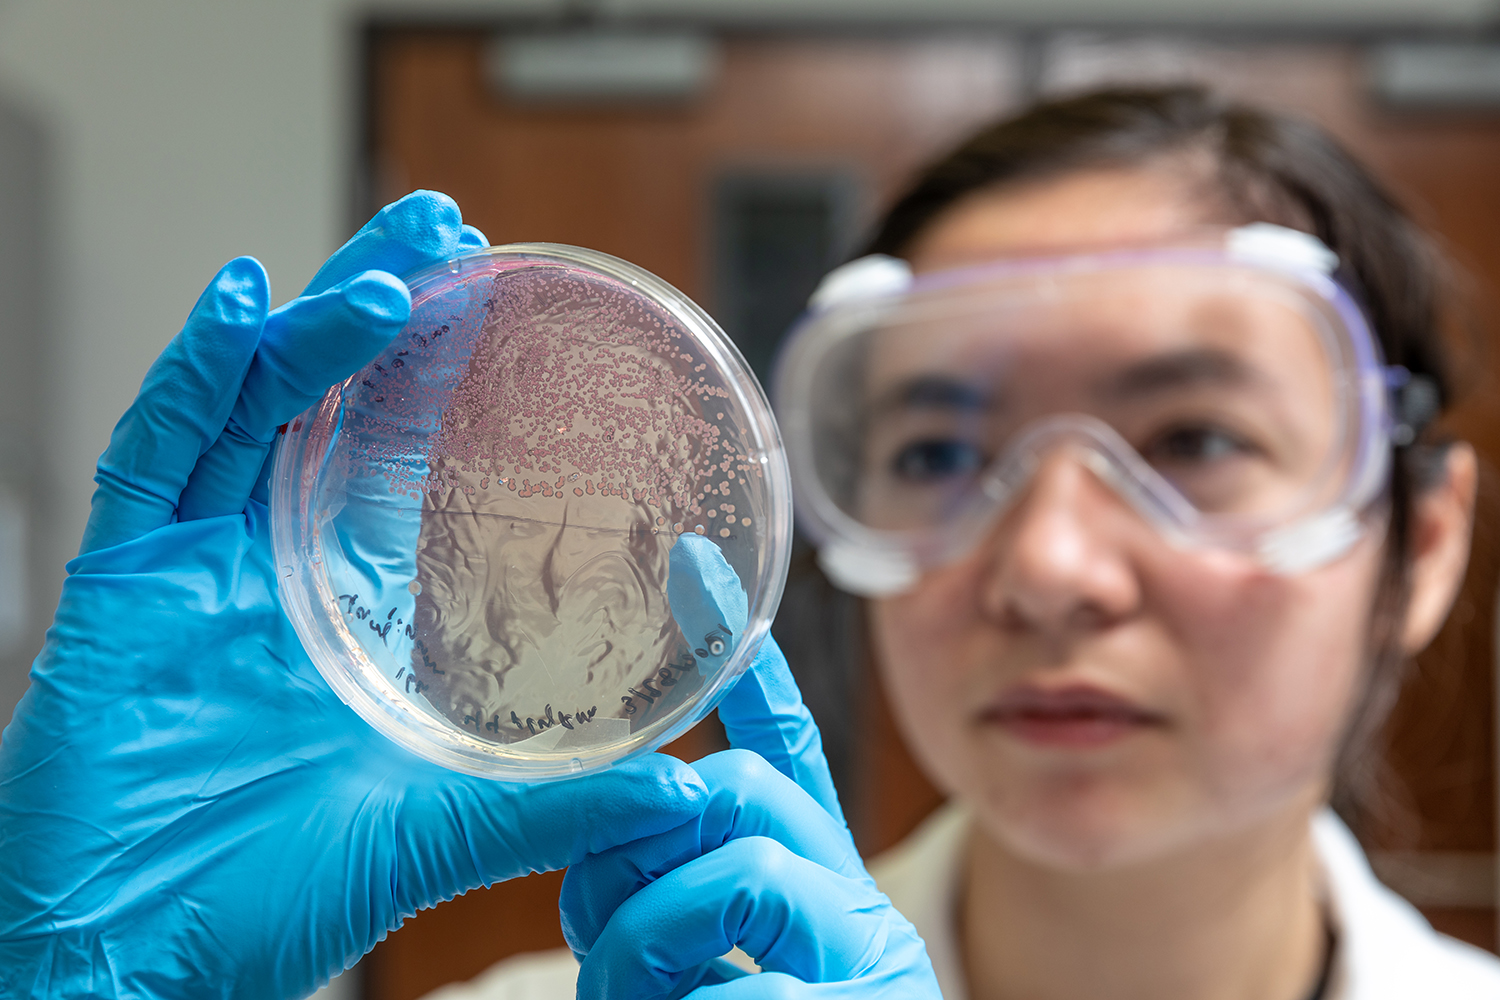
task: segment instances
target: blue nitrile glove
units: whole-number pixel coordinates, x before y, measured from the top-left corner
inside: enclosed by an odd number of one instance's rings
[[[844,819],[821,745],[821,735],[778,648],[768,637],[751,670],[739,680],[718,710],[732,746],[757,753],[811,795],[841,825]],[[703,536],[682,534],[669,556],[668,601],[674,619],[700,659],[727,624],[742,632],[748,617],[748,599],[740,580],[715,543]],[[738,634],[727,639],[719,657],[728,657]]]
[[[707,810],[684,826],[591,856],[568,869],[561,901],[564,933],[581,963],[577,997],[628,1000],[685,995],[744,998],[900,996],[941,997],[923,942],[867,875],[841,815],[816,728],[779,649],[768,636],[756,660],[718,708],[733,748],[694,764],[710,789]],[[680,597],[669,588],[673,612],[686,636],[731,616],[740,600],[739,584],[708,539],[683,535],[704,586],[696,596]],[[719,958],[738,945],[766,970],[752,976]],[[674,551],[672,568],[690,561]],[[716,558],[728,576],[711,568]]]
[[[411,300],[398,274],[484,241],[445,196],[419,192],[387,208],[330,259],[301,298],[271,312],[265,272],[245,257],[224,266],[154,366],[100,461],[91,517],[28,691],[0,742],[0,997],[301,997],[347,966],[413,912],[474,887],[536,870],[555,869],[629,839],[679,826],[704,805],[703,783],[687,765],[658,754],[589,778],[524,788],[462,776],[416,758],[385,739],[340,702],[313,667],[278,604],[263,496],[263,463],[276,429],[378,353],[407,320]]]

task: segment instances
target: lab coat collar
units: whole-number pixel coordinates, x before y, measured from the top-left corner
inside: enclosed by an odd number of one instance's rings
[[[1419,912],[1377,880],[1361,848],[1347,827],[1328,809],[1313,818],[1313,842],[1326,881],[1329,908],[1339,936],[1335,964],[1325,1000],[1500,999],[1500,962],[1493,955],[1435,932]],[[963,872],[963,850],[972,817],[961,805],[951,804],[940,809],[900,845],[871,862],[870,870],[880,887],[923,937],[945,1000],[967,1000],[956,931],[956,908]]]

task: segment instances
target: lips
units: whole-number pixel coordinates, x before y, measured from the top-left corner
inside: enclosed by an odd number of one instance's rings
[[[1023,685],[1010,690],[980,714],[982,720],[1025,742],[1042,746],[1083,749],[1106,746],[1141,732],[1164,727],[1166,720],[1162,715],[1141,708],[1125,698],[1098,687],[1080,684],[1051,688],[1034,685]]]

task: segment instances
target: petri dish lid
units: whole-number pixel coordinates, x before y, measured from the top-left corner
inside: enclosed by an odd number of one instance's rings
[[[602,253],[557,244],[519,244],[479,249],[404,277],[414,301],[410,322],[384,353],[287,426],[278,447],[272,478],[271,521],[283,605],[314,664],[339,695],[381,733],[427,760],[474,775],[529,782],[586,773],[653,749],[682,734],[711,710],[762,643],[784,587],[792,535],[790,482],[781,441],[764,393],[739,353],[711,318],[678,290],[638,267]]]

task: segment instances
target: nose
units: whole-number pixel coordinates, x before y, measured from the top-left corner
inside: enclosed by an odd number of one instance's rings
[[[1059,449],[1045,456],[995,528],[983,553],[987,561],[980,602],[985,615],[1010,630],[1038,633],[1050,637],[1101,630],[1130,617],[1138,610],[1142,597],[1141,584],[1126,542],[1140,526],[1127,505],[1068,448]]]

